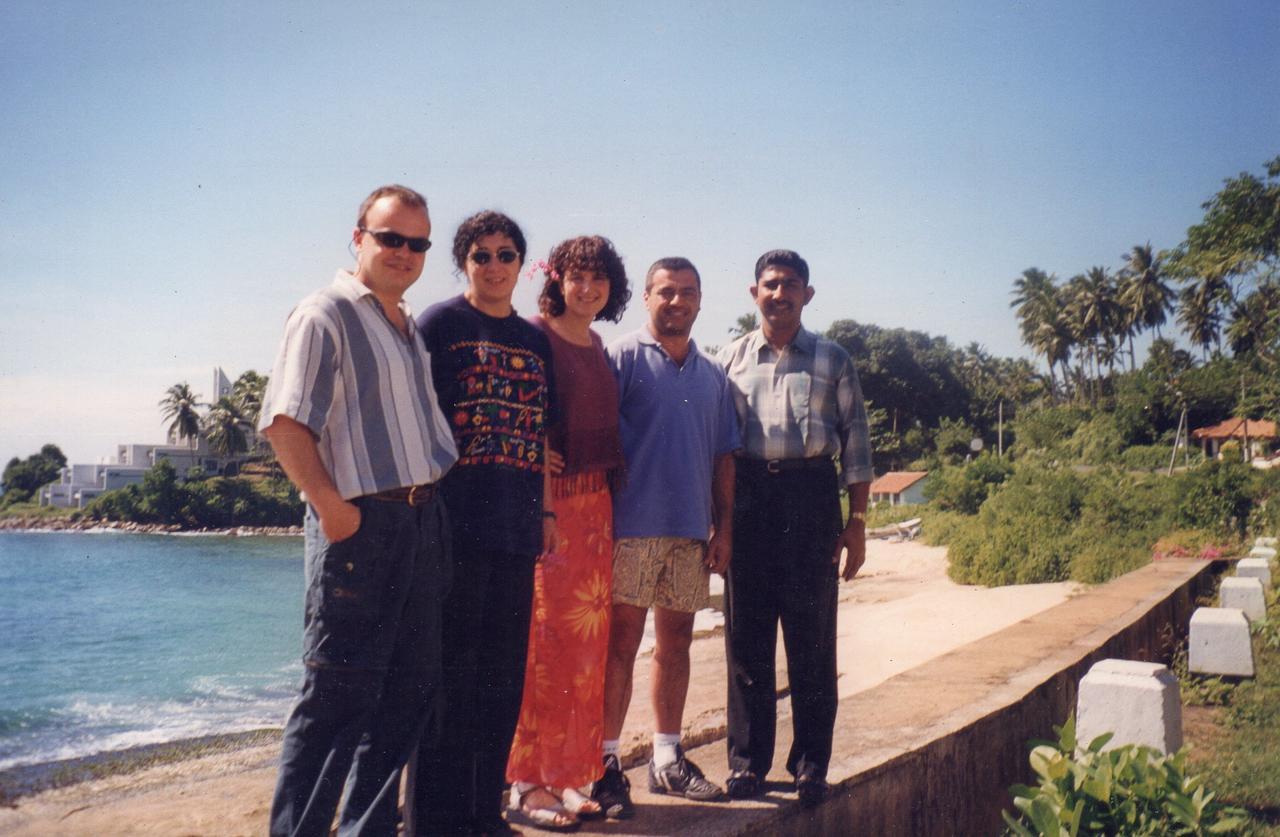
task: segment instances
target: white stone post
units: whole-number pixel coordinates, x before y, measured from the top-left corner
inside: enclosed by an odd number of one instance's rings
[[[1267,559],[1259,558],[1243,558],[1236,563],[1236,577],[1252,577],[1257,578],[1262,582],[1264,589],[1270,589],[1272,582],[1270,563]]]
[[[1188,667],[1191,672],[1215,675],[1243,676],[1252,677],[1254,673],[1252,650],[1248,622],[1243,612],[1235,608],[1212,608],[1200,607],[1191,616],[1188,655]]]
[[[1181,706],[1177,678],[1162,664],[1114,659],[1107,659],[1094,664],[1080,682],[1077,705],[1077,740],[1083,748],[1101,734],[1109,732],[1115,734],[1104,749],[1132,744],[1149,746],[1165,754],[1176,752],[1182,745]]]
[[[1250,622],[1266,619],[1266,609],[1264,588],[1261,579],[1254,577],[1226,577],[1221,582],[1219,606],[1223,608],[1233,608],[1241,610]]]

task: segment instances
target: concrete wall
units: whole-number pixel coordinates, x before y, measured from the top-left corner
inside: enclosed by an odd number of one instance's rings
[[[738,834],[994,835],[1002,830],[1001,809],[1012,809],[1008,786],[1033,780],[1026,744],[1031,738],[1048,738],[1074,709],[1079,681],[1094,662],[1109,657],[1148,661],[1167,661],[1177,636],[1185,635],[1197,594],[1210,591],[1214,569],[1208,562],[1174,561],[1151,564],[1003,631],[976,642],[841,702],[840,719],[851,719],[837,729],[831,773],[833,799],[816,810],[787,805]]]

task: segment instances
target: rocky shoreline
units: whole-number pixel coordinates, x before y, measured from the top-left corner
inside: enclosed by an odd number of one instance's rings
[[[129,521],[113,521],[81,518],[75,519],[38,516],[0,518],[0,531],[21,532],[100,532],[109,531],[144,534],[211,535],[248,537],[259,536],[299,536],[303,534],[301,526],[245,526],[225,528],[186,528],[176,524],[148,524]]]

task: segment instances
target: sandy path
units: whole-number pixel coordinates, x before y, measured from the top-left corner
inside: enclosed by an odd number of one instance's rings
[[[914,543],[868,542],[868,561],[859,579],[840,588],[840,697],[866,689],[949,650],[996,631],[1067,599],[1076,586],[1064,583],[987,589],[954,584],[945,576],[945,549]],[[196,758],[123,776],[109,777],[20,799],[15,807],[0,811],[0,835],[207,835],[211,837],[264,834],[274,775],[275,746],[253,746],[238,751]],[[717,636],[696,641],[686,724],[713,723],[724,707],[723,643]],[[646,660],[637,664],[634,701],[627,722],[629,742],[643,741],[651,727]]]

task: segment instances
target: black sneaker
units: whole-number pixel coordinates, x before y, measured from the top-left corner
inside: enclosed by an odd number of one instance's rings
[[[710,801],[722,799],[724,792],[720,787],[706,779],[700,769],[690,760],[686,758],[681,747],[676,745],[677,760],[660,768],[651,759],[648,772],[650,792],[661,794],[671,793],[695,801]]]
[[[604,759],[605,770],[603,776],[594,782],[591,796],[600,806],[605,816],[610,819],[626,819],[634,816],[634,808],[630,796],[630,783],[622,770],[617,755],[606,755]]]

